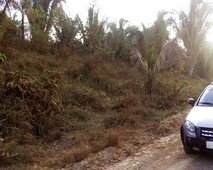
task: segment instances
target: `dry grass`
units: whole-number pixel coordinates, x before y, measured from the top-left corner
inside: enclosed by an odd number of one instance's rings
[[[106,129],[111,128],[116,128],[124,126],[133,127],[137,126],[136,125],[137,119],[136,121],[136,116],[135,116],[130,113],[125,113],[126,112],[122,113],[114,113],[114,114],[110,116],[110,115],[104,119],[104,126]]]
[[[2,131],[2,135],[5,136],[12,134],[12,131],[16,131],[16,134],[21,136],[27,134],[31,134],[36,136],[40,136],[48,134],[49,128],[54,125],[54,116],[60,109],[60,99],[58,93],[56,78],[57,76],[53,73],[47,72],[49,73],[43,74],[43,78],[37,78],[26,75],[20,72],[5,72],[0,70],[1,81],[0,86],[0,98],[5,100],[0,100],[1,110],[0,115],[1,122],[0,127]]]
[[[71,162],[78,162],[86,158],[91,152],[91,148],[88,146],[83,146],[73,151],[72,156],[73,154],[73,161]]]
[[[39,86],[44,80],[47,84],[45,86],[34,88],[34,83],[25,90],[32,95],[40,93],[41,102],[45,98],[46,104],[29,98],[27,107],[21,107],[25,106],[26,100],[16,100],[18,95],[8,98],[8,107],[15,103],[18,107],[9,113],[11,122],[8,123],[9,126],[4,126],[6,134],[5,138],[11,137],[9,135],[16,135],[16,139],[17,145],[29,143],[33,145],[42,146],[41,150],[51,150],[54,145],[45,143],[50,142],[59,141],[58,145],[62,144],[67,146],[68,150],[62,149],[51,155],[56,154],[56,158],[47,162],[49,166],[63,167],[68,164],[80,161],[92,154],[99,152],[110,146],[119,147],[122,139],[119,129],[126,128],[132,130],[156,121],[156,123],[171,115],[172,110],[176,111],[184,108],[187,98],[197,95],[204,86],[206,82],[200,79],[199,80],[191,79],[181,73],[171,70],[158,74],[157,80],[154,84],[154,93],[150,95],[144,94],[144,78],[141,72],[129,67],[128,63],[121,61],[109,61],[99,57],[95,58],[88,57],[72,56],[63,60],[53,56],[44,56],[33,53],[24,53],[14,50],[9,50],[7,54],[8,60],[0,65],[0,68],[7,73],[12,71],[16,71],[24,75],[27,75],[30,80],[34,77],[39,81],[35,81]],[[25,130],[31,127],[29,123],[13,124],[17,117],[21,120],[23,111],[28,112],[32,106],[39,108],[34,112],[39,116],[35,118],[39,123],[40,127],[47,129],[48,135],[43,135],[42,139],[38,139],[34,134]],[[59,72],[56,77],[59,77],[57,89],[58,95],[47,95],[51,98],[46,98],[40,90],[48,91],[51,83],[55,77],[46,77],[43,74],[50,71],[53,73]],[[57,97],[61,106],[56,115],[50,112],[50,117],[43,114],[38,114],[41,105],[45,113],[49,105],[55,111],[53,106],[49,103],[53,98],[51,97]],[[73,136],[70,140],[62,141],[65,136]],[[14,94],[14,88],[7,93]],[[3,106],[0,115],[6,110]],[[33,154],[28,157],[35,158]],[[49,90],[54,92],[54,87]],[[180,88],[184,82],[186,82],[182,88]],[[24,122],[28,120],[25,116]],[[12,160],[13,164],[18,162]],[[19,126],[23,127],[17,130]]]
[[[90,133],[88,137],[88,142],[91,147],[92,152],[95,153],[101,151],[106,148],[112,146],[113,146],[117,147],[119,142],[119,133],[114,131],[98,130],[95,131]]]
[[[86,134],[82,134],[78,136],[76,136],[75,141],[75,143],[77,143],[76,147],[65,150],[61,153],[56,154],[54,158],[47,161],[45,165],[49,167],[56,167],[60,168],[64,167],[69,164],[71,164],[82,161],[90,155],[101,151],[109,147],[117,147],[119,146],[120,138],[120,132],[111,130],[110,131],[102,130],[93,130],[93,131]]]
[[[20,164],[20,163],[24,164],[28,164],[33,162],[33,157],[36,156],[36,152],[38,156],[38,148],[34,148],[29,145],[28,147],[21,145],[17,145],[14,143],[8,143],[10,144],[5,143],[1,143],[0,146],[1,147],[0,152],[0,167],[6,167],[15,164]],[[37,152],[35,151],[36,149],[37,151]]]
[[[119,145],[119,140],[120,134],[119,136],[118,132],[113,131],[109,133],[108,138],[108,146],[118,147]]]
[[[55,167],[62,168],[69,164],[81,161],[82,160],[89,156],[90,153],[91,155],[91,148],[89,146],[83,145],[82,146],[73,150],[66,151],[63,153],[57,156],[53,159],[52,159],[48,162],[45,164],[45,166],[50,167]]]

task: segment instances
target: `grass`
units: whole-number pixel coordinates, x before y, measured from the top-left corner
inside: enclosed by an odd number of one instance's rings
[[[114,131],[101,129],[96,129],[91,131],[86,134],[82,135],[82,133],[78,135],[75,136],[74,140],[76,144],[76,145],[63,151],[58,154],[56,154],[53,159],[52,157],[51,159],[46,161],[45,166],[50,167],[55,167],[62,168],[69,164],[79,162],[86,158],[90,155],[94,154],[103,150],[106,148],[111,147],[117,147],[119,146],[120,138],[120,133]]]
[[[152,95],[147,95],[144,91],[144,77],[142,73],[130,67],[127,62],[116,60],[114,62],[97,57],[97,58],[74,56],[61,59],[54,56],[43,56],[36,53],[24,52],[20,52],[11,48],[6,54],[8,56],[8,60],[1,64],[0,68],[4,73],[17,72],[25,76],[30,80],[37,80],[23,87],[31,96],[37,94],[37,98],[32,96],[28,101],[26,97],[17,99],[17,94],[10,90],[10,97],[7,104],[9,106],[15,103],[18,106],[12,110],[5,110],[1,99],[0,113],[6,112],[13,115],[6,118],[8,126],[4,126],[5,135],[0,137],[3,137],[8,143],[13,142],[16,147],[20,147],[20,153],[25,151],[21,145],[28,147],[30,143],[33,147],[39,150],[29,149],[27,156],[17,154],[17,158],[11,157],[2,157],[2,151],[11,153],[10,149],[3,143],[0,151],[0,162],[5,162],[5,165],[18,164],[29,164],[47,159],[44,163],[50,167],[63,167],[70,163],[78,162],[93,154],[101,151],[109,147],[121,147],[125,135],[119,132],[128,129],[133,134],[132,136],[136,135],[136,129],[140,128],[144,130],[149,130],[153,123],[157,124],[162,120],[183,110],[186,106],[186,101],[188,97],[197,97],[201,90],[208,83],[204,80],[199,78],[190,78],[180,72],[171,69],[164,72],[159,73],[153,87],[154,91]],[[29,107],[32,115],[37,114],[37,117],[32,117],[30,122],[26,124],[26,120],[30,120]],[[41,155],[48,150],[54,150],[48,154],[53,156],[48,160],[49,155]],[[4,118],[1,118],[0,126],[1,130],[4,124]],[[32,124],[36,129],[36,133],[32,133]],[[1,88],[0,94],[7,94]],[[47,114],[44,110],[52,109]],[[34,111],[32,106],[36,107],[37,111]],[[54,151],[55,146],[60,147]],[[38,102],[38,97],[43,102]],[[45,98],[46,93],[50,94]],[[53,83],[57,86],[52,87]],[[46,77],[44,73],[49,74]],[[39,111],[43,108],[43,112]],[[46,133],[38,133],[42,131]]]

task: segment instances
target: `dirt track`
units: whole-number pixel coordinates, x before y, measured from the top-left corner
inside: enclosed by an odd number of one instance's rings
[[[107,170],[212,170],[213,168],[213,156],[212,154],[202,153],[196,153],[192,155],[187,155],[183,152],[182,145],[180,139],[179,134],[174,134],[167,137],[162,138],[159,140],[155,141],[155,143],[147,146],[143,148],[133,157],[128,158],[125,160],[108,168]]]
[[[94,166],[94,162],[86,160],[82,167],[77,164],[74,169],[86,169],[98,169],[103,170],[101,169],[114,170],[213,170],[213,154],[202,153],[198,152],[194,154],[190,155],[186,155],[183,150],[182,145],[178,131],[185,117],[189,110],[184,111],[185,114],[178,114],[168,118],[162,121],[159,126],[155,128],[155,131],[159,132],[166,132],[160,135],[172,134],[154,141],[150,141],[150,144],[144,146],[140,149],[134,154],[125,159],[120,162],[113,164],[112,162],[107,164],[103,162],[100,163],[101,166]],[[103,155],[108,155],[112,159],[114,159],[112,152],[107,152],[107,154],[101,154]],[[93,165],[88,168],[82,168],[89,162]],[[93,158],[98,161],[97,157]],[[67,169],[73,169],[68,167]]]

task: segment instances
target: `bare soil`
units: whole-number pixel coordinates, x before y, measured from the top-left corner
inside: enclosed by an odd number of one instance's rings
[[[173,134],[161,138],[155,141],[152,144],[142,147],[135,155],[131,156],[124,160],[107,168],[107,170],[157,170],[155,169],[162,170],[213,170],[213,154],[211,153],[196,152],[190,155],[184,153],[179,133],[177,132],[174,133],[174,130],[177,130],[177,126],[179,121],[185,117],[184,115],[176,115],[167,119],[160,124],[161,129],[160,130],[164,129],[164,132],[173,132]],[[171,129],[172,125],[175,127]]]
[[[185,154],[182,148],[182,146],[179,134],[172,134],[172,135],[165,137],[155,141],[155,143],[142,148],[140,150],[137,154],[132,157],[130,157],[119,163],[109,167],[107,170],[157,170],[155,169],[162,170],[212,170],[213,168],[213,155],[209,153],[202,153],[198,152],[191,155],[189,155]]]

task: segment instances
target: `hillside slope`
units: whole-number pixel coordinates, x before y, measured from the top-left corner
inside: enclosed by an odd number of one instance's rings
[[[72,164],[108,148],[113,148],[114,152],[123,157],[129,156],[139,148],[149,142],[152,138],[154,139],[166,134],[171,133],[169,128],[163,133],[159,133],[153,129],[161,128],[160,122],[167,117],[178,113],[186,108],[186,99],[189,97],[196,97],[208,82],[198,78],[189,78],[182,73],[173,69],[164,71],[157,75],[152,94],[146,94],[144,87],[145,77],[142,72],[134,68],[130,67],[128,61],[117,60],[113,61],[98,57],[78,56],[73,55],[68,58],[50,56],[43,56],[36,53],[20,52],[10,48],[6,53],[7,60],[1,63],[0,68],[1,81],[0,120],[1,137],[0,146],[0,166],[5,167],[35,167],[60,168],[64,167],[68,164]]]

